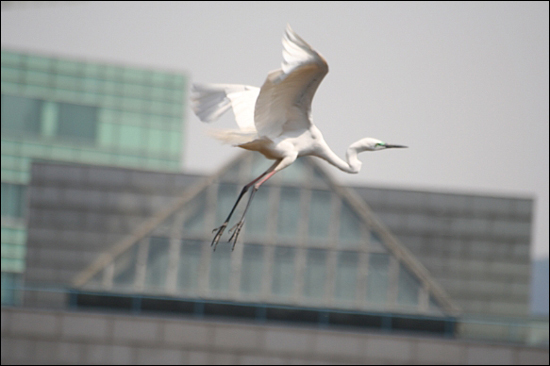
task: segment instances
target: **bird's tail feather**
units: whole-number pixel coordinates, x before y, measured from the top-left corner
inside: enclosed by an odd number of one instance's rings
[[[257,131],[253,130],[249,130],[223,129],[212,128],[207,131],[210,136],[228,144],[237,145],[248,143],[254,140],[258,137]]]

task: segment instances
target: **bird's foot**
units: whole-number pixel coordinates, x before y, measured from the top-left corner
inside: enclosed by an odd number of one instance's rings
[[[232,251],[233,251],[238,237],[241,230],[244,224],[244,220],[241,220],[234,226],[229,230],[230,234],[231,232],[232,234],[229,240],[229,243],[232,243]]]
[[[217,231],[217,232],[211,244],[214,248],[213,251],[215,251],[217,245],[228,223],[226,222],[224,222],[220,227],[213,229],[213,233]]]

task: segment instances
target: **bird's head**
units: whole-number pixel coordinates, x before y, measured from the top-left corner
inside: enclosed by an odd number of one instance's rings
[[[407,148],[407,146],[392,144],[390,144],[374,138],[367,137],[360,140],[352,144],[349,148],[354,148],[357,152],[368,151],[375,151],[382,150],[390,148]]]

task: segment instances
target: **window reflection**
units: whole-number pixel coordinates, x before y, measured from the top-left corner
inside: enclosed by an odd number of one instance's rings
[[[261,288],[263,270],[264,266],[263,259],[264,248],[260,245],[250,244],[252,245],[245,245],[243,251],[243,258],[241,268],[241,281],[240,286],[241,292],[249,294],[256,294],[260,292]]]
[[[419,280],[407,269],[401,263],[399,267],[398,290],[398,295],[397,300],[399,305],[410,305],[414,306],[418,305],[419,294],[420,284]]]
[[[209,287],[212,292],[227,292],[229,289],[231,266],[231,245],[227,244],[225,245],[218,245],[216,251],[211,254],[210,266]]]
[[[339,252],[337,265],[335,289],[334,293],[336,298],[344,300],[354,300],[355,296],[357,275],[358,271],[359,253],[355,252]]]
[[[145,279],[145,286],[147,287],[160,289],[165,286],[168,266],[169,254],[169,239],[164,237],[150,237],[147,260],[147,267]]]
[[[385,254],[370,253],[369,259],[367,281],[367,300],[372,303],[384,304],[387,300],[387,292],[389,284],[389,256]]]
[[[139,245],[133,245],[131,248],[116,258],[114,268],[113,287],[119,290],[122,289],[132,289],[134,285],[136,271],[137,255]]]
[[[200,241],[185,240],[181,243],[177,285],[178,289],[183,292],[196,290],[198,286],[198,280],[200,272],[201,253],[202,246]]]
[[[91,106],[78,105],[67,103],[59,103],[59,118],[57,135],[61,137],[73,138],[95,142],[97,126],[97,107]]]
[[[279,237],[289,239],[297,237],[299,228],[300,208],[300,188],[283,187],[281,190],[279,204],[277,223],[277,232]]]
[[[43,101],[36,99],[15,96],[7,95],[1,95],[1,133],[20,135],[40,135],[41,129],[41,117]]]
[[[184,225],[184,233],[195,233],[197,234],[202,232],[204,226],[205,212],[206,203],[205,194],[200,194],[199,196],[193,199],[190,203],[191,208],[189,211],[189,217],[185,220]]]
[[[290,296],[292,292],[294,283],[294,261],[296,249],[288,247],[276,247],[274,251],[273,276],[272,279],[272,294],[280,296]]]
[[[342,202],[340,215],[339,242],[340,246],[350,246],[350,243],[354,243],[357,244],[361,242],[361,226],[360,221],[356,214],[351,208],[347,202]]]
[[[304,287],[304,294],[306,297],[317,298],[322,298],[324,294],[326,278],[326,261],[327,251],[318,249],[309,249],[307,252],[307,261],[305,270]]]
[[[316,190],[312,190],[309,213],[309,237],[316,239],[328,239],[331,214],[331,191]]]

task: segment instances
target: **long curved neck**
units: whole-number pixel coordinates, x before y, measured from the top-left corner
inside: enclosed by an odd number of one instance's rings
[[[353,174],[356,174],[360,171],[362,163],[357,156],[359,152],[364,151],[358,147],[356,142],[348,147],[346,154],[346,162],[342,159],[331,150],[327,145],[325,149],[323,149],[323,153],[319,156],[342,171]]]

